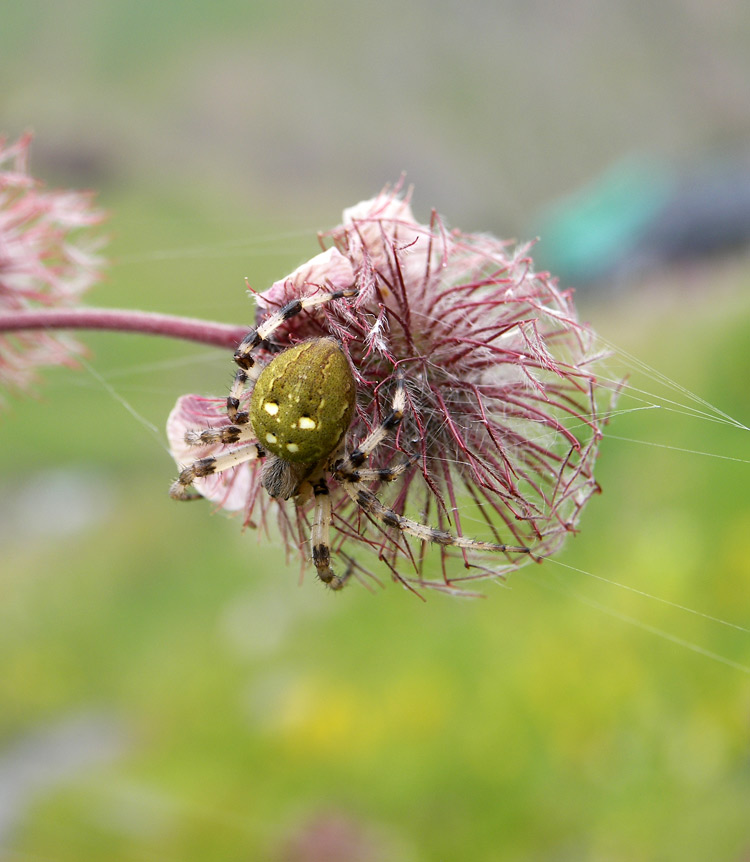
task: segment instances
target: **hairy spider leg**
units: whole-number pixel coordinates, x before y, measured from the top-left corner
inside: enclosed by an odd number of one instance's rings
[[[393,396],[390,412],[380,424],[370,432],[368,436],[339,463],[334,466],[334,474],[336,478],[345,482],[357,481],[357,470],[384,439],[391,433],[395,433],[403,418],[406,405],[406,397],[403,382],[403,374],[397,370],[396,375],[397,386]],[[405,469],[405,464],[401,471]]]
[[[265,457],[265,451],[257,442],[253,442],[231,451],[219,455],[205,457],[184,468],[170,488],[170,497],[179,500],[185,500],[200,499],[200,496],[188,494],[188,489],[193,483],[196,478],[206,477],[226,470],[246,462]]]
[[[215,429],[192,430],[185,431],[184,441],[189,445],[199,446],[217,444],[227,444],[255,440],[253,428],[249,425],[230,425]]]
[[[319,579],[333,590],[341,590],[353,572],[351,564],[345,576],[337,576],[331,567],[330,534],[332,519],[332,510],[328,485],[323,476],[312,482],[315,506],[311,534],[312,557]],[[404,472],[409,462],[405,462],[392,468],[356,470],[348,476],[348,481],[354,482],[365,481],[393,481]]]
[[[318,576],[323,583],[333,590],[340,590],[346,583],[351,573],[351,569],[345,576],[337,576],[331,566],[330,537],[330,530],[332,518],[332,510],[329,490],[326,479],[322,476],[312,483],[315,504],[311,534],[312,557]]]
[[[258,328],[250,331],[239,344],[234,354],[234,360],[239,367],[234,378],[227,401],[227,413],[231,422],[238,425],[249,423],[249,415],[247,411],[240,411],[240,398],[249,383],[255,383],[264,367],[252,357],[252,351],[264,341],[281,325],[304,310],[339,299],[357,296],[360,291],[356,288],[352,288],[313,295],[299,299],[292,300],[262,323]]]
[[[357,483],[343,482],[344,489],[350,497],[362,510],[378,519],[387,526],[394,527],[422,541],[480,551],[505,552],[531,554],[531,549],[524,546],[517,546],[498,543],[484,542],[467,537],[455,535],[447,531],[417,522],[398,514],[381,503],[373,493],[366,489],[357,487]]]
[[[391,411],[384,421],[368,435],[364,442],[341,461],[334,460],[333,476],[346,484],[377,480],[393,481],[404,472],[409,462],[391,468],[373,469],[369,468],[357,469],[385,436],[401,422],[406,403],[402,375],[397,371],[397,390],[394,395]],[[333,590],[341,590],[351,575],[351,567],[344,576],[337,576],[331,567],[330,534],[332,511],[329,488],[323,475],[311,481],[315,503],[311,536],[312,557],[319,579]]]
[[[390,482],[398,478],[409,466],[413,462],[409,461],[405,461],[392,467],[380,468],[361,468],[340,474],[340,478],[352,483],[363,482],[371,482],[375,481]]]
[[[363,511],[379,520],[386,526],[394,527],[422,541],[480,551],[531,553],[528,547],[481,541],[458,535],[428,525],[422,524],[399,514],[382,504],[372,492],[361,486],[363,482],[376,478],[388,479],[388,470],[383,471],[366,469],[362,470],[357,469],[387,436],[398,428],[403,418],[406,402],[402,373],[397,372],[397,387],[394,394],[390,413],[367,437],[362,443],[334,468],[334,477],[341,482],[346,493]],[[407,463],[393,469],[403,473]]]

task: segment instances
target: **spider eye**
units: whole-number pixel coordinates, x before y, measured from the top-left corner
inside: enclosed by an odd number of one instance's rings
[[[264,368],[255,385],[250,402],[250,421],[258,440],[268,451],[284,460],[313,466],[322,461],[334,451],[348,430],[354,411],[356,390],[353,376],[347,359],[338,343],[331,338],[316,338],[288,349],[275,358]]]

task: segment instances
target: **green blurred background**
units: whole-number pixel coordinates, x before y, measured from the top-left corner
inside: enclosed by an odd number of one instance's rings
[[[371,594],[357,585],[333,596],[284,560],[283,550],[200,505],[178,506],[166,494],[174,469],[161,432],[176,397],[186,391],[223,394],[232,376],[230,357],[219,351],[131,336],[89,335],[91,359],[81,372],[53,370],[35,399],[11,401],[0,420],[0,858],[12,860],[268,860],[272,862],[492,860],[747,860],[750,856],[750,635],[709,617],[750,626],[750,521],[747,432],[688,414],[689,398],[615,355],[607,367],[650,395],[624,394],[619,407],[662,406],[616,416],[602,447],[598,476],[604,491],[584,513],[580,532],[557,559],[523,571],[482,600],[416,599],[394,586]],[[108,211],[113,265],[90,302],[250,323],[244,276],[260,290],[317,251],[315,232],[338,223],[341,210],[408,172],[418,218],[437,207],[453,226],[525,238],[543,209],[635,151],[676,164],[750,140],[750,11],[744,2],[414,2],[348,3],[33,1],[4,5],[0,33],[0,127],[12,137],[34,130],[33,171],[52,185],[95,188]],[[736,255],[580,295],[583,316],[620,348],[749,425],[750,263]],[[637,591],[697,610],[699,617]]]

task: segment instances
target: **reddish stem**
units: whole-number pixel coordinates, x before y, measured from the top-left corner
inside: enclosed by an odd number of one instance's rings
[[[235,348],[248,332],[250,328],[191,318],[179,317],[157,313],[114,309],[82,308],[65,309],[43,309],[0,314],[0,331],[71,329],[86,329],[141,333],[187,340],[225,348]]]

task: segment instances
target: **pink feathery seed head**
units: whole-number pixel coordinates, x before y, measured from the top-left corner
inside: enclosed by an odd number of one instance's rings
[[[103,262],[97,253],[101,241],[89,232],[104,219],[103,213],[93,208],[92,195],[86,193],[45,190],[28,172],[28,158],[31,136],[26,134],[13,144],[0,137],[0,314],[76,306],[84,292],[100,278]],[[36,331],[7,334],[0,339],[0,382],[20,390],[29,387],[35,381],[35,368],[41,365],[69,364],[83,349],[75,340],[65,334]]]
[[[265,360],[286,347],[313,337],[335,336],[348,355],[358,388],[355,417],[348,435],[350,450],[388,415],[398,375],[404,379],[408,407],[397,433],[374,451],[368,466],[380,468],[409,464],[397,482],[370,487],[389,508],[408,518],[464,537],[529,547],[537,558],[552,554],[575,528],[586,501],[599,489],[592,470],[612,393],[594,377],[594,335],[578,321],[569,292],[561,292],[546,274],[535,273],[527,247],[448,229],[434,212],[427,225],[416,222],[408,201],[396,187],[345,211],[342,225],[320,236],[324,251],[258,296],[258,324],[294,299],[355,286],[357,297],[316,305],[286,320],[258,351]],[[453,591],[472,579],[503,576],[530,558],[445,546],[435,548],[369,519],[335,484],[330,490],[334,516],[331,552],[359,567],[350,557],[358,544],[372,550],[401,581]],[[306,557],[311,504],[296,507],[270,500],[261,488],[257,461],[195,483],[198,491],[223,507],[244,510],[246,523],[265,524],[275,508],[284,537]],[[222,401],[201,401],[201,422],[194,415],[196,395],[181,399],[170,420],[170,440],[179,463],[189,461],[180,440],[187,428],[227,425]]]

